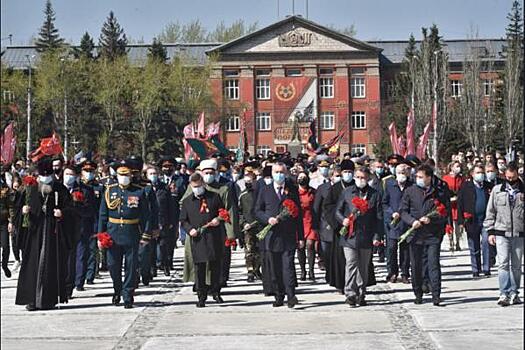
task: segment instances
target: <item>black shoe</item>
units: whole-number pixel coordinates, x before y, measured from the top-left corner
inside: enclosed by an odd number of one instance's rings
[[[484,276],[486,277],[490,277],[491,276],[491,272],[489,270],[488,272],[484,272]]]
[[[112,304],[116,306],[119,306],[121,298],[120,295],[118,295],[114,294],[112,298]]]
[[[436,306],[440,306],[440,303],[441,301],[439,296],[433,296],[432,299],[433,305]]]
[[[85,290],[83,286],[77,286],[76,289],[78,291],[84,291]]]
[[[199,308],[204,308],[205,306],[205,302],[204,300],[200,300],[196,303],[196,307]]]
[[[299,303],[297,298],[295,295],[293,298],[288,300],[287,303],[288,308],[293,308]]]
[[[151,272],[151,276],[153,277],[157,277],[157,269],[155,268],[156,269],[152,269]]]
[[[385,258],[383,257],[379,257],[378,262],[380,263],[384,263],[385,262]]]
[[[27,304],[26,307],[25,307],[27,311],[36,311],[37,309],[35,305],[33,304]]]
[[[359,302],[358,300],[359,306],[367,306],[367,302],[366,302],[364,294],[363,296],[362,294],[359,298]]]
[[[7,267],[2,267],[3,270],[5,275],[7,278],[11,278],[12,274],[9,268],[6,266]]]
[[[421,296],[416,296],[415,301],[414,299],[414,304],[415,304],[419,305],[423,303],[423,297]]]
[[[124,307],[125,309],[129,309],[133,308],[133,302],[129,301],[125,301],[127,302],[124,302]]]
[[[347,297],[345,302],[351,307],[355,307],[357,304],[356,297],[354,296],[349,296],[351,297]]]
[[[255,277],[253,273],[251,272],[249,272],[247,278],[247,282],[251,283],[255,282]]]
[[[311,281],[315,281],[315,275],[313,270],[312,270],[310,271],[309,272],[308,279]]]
[[[284,298],[282,297],[275,297],[275,300],[272,305],[274,307],[280,307],[284,305]]]
[[[219,304],[225,303],[224,302],[224,301],[219,293],[215,293],[217,294],[213,294],[213,296],[212,296],[215,301]]]
[[[306,271],[302,271],[301,273],[300,280],[302,281],[306,281]]]
[[[144,278],[143,276],[142,281],[143,285],[145,286],[149,286],[150,281],[149,278]]]
[[[169,267],[165,267],[164,270],[164,275],[167,277],[171,276],[170,275],[170,269]]]
[[[423,284],[422,286],[422,290],[424,294],[428,294],[430,293],[430,289],[428,285],[429,284]]]
[[[255,277],[260,280],[264,279],[263,278],[263,276],[260,270],[255,270],[254,273]]]
[[[480,278],[480,274],[476,272],[477,273],[473,273],[473,279],[479,279]]]
[[[94,285],[94,281],[92,280],[88,280],[87,279],[86,284],[90,285]]]
[[[410,284],[410,281],[408,277],[404,276],[402,276],[401,281],[403,284]]]
[[[460,250],[461,252],[461,248],[459,244],[459,243],[457,243],[455,249],[455,251],[459,252]]]

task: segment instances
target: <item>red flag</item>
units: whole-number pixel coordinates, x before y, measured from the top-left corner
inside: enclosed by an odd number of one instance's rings
[[[12,163],[14,157],[16,145],[16,137],[14,134],[14,123],[12,122],[6,126],[2,135],[0,135],[0,144],[1,148],[0,157],[1,163],[8,164]]]
[[[394,120],[389,126],[388,129],[390,133],[390,140],[393,154],[400,154],[398,140],[395,124]]]
[[[217,121],[219,122],[209,124],[207,130],[207,137],[209,140],[212,136],[219,135],[220,131],[220,121]]]
[[[197,128],[197,137],[201,139],[205,139],[206,138],[205,125],[205,117],[204,112],[200,112],[202,113],[199,116],[199,118]]]
[[[40,146],[33,152],[32,152],[30,156],[33,162],[37,162],[40,159],[45,156],[52,156],[60,154],[63,152],[61,147],[60,140],[54,131],[52,136],[47,138],[43,138],[40,143]]]
[[[418,145],[417,146],[416,156],[421,160],[425,158],[425,153],[428,141],[430,134],[431,127],[431,123],[429,121],[425,127],[422,135],[420,136]]]
[[[399,154],[403,156],[404,157],[406,157],[407,154],[406,149],[406,145],[404,137],[401,135],[398,139],[398,146]]]
[[[190,158],[192,153],[192,149],[191,147],[186,140],[186,139],[195,138],[195,133],[193,123],[190,123],[184,127],[183,131],[184,139],[183,137],[184,152],[186,161],[189,161]]]
[[[415,121],[414,112],[412,108],[411,108],[407,116],[406,138],[406,149],[407,155],[415,155],[415,144],[414,133]]]

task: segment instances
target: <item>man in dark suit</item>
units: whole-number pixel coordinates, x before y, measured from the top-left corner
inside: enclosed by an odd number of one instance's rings
[[[190,178],[190,183],[192,194],[188,195],[182,202],[180,220],[181,224],[188,233],[191,238],[191,251],[194,265],[195,275],[195,289],[197,290],[198,300],[197,307],[205,307],[208,291],[212,293],[214,300],[219,303],[223,302],[220,292],[221,286],[220,280],[221,276],[221,269],[224,241],[224,227],[218,219],[219,209],[224,208],[224,205],[218,193],[207,190],[204,185],[203,178],[199,173],[193,173]],[[210,270],[210,286],[206,285],[206,274],[207,264]]]
[[[263,225],[273,225],[272,229],[261,243],[264,247],[265,253],[264,276],[268,274],[272,282],[272,291],[275,297],[274,307],[282,306],[284,301],[284,295],[286,292],[288,308],[293,308],[298,302],[295,293],[296,278],[294,264],[294,255],[298,243],[300,248],[304,247],[304,235],[300,211],[298,218],[287,218],[281,221],[277,218],[282,206],[282,202],[286,199],[292,199],[300,210],[297,188],[290,183],[286,183],[286,166],[279,162],[272,165],[272,172],[273,184],[262,186],[259,190],[254,210],[257,220]]]

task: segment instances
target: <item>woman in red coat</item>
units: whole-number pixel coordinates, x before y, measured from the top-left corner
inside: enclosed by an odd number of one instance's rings
[[[315,279],[314,268],[316,253],[316,246],[319,239],[318,233],[314,229],[313,205],[315,194],[315,190],[309,186],[310,179],[306,172],[300,172],[297,178],[297,182],[299,186],[299,196],[302,212],[304,235],[306,243],[305,248],[298,249],[298,257],[301,270],[301,279],[302,281],[306,280],[306,260],[308,259],[309,270],[308,279],[314,281]]]
[[[454,226],[454,230],[453,234],[449,234],[450,244],[450,251],[455,251],[453,250],[459,251],[461,250],[459,242],[461,237],[461,231],[460,227],[457,223],[457,194],[462,185],[465,180],[461,173],[462,172],[461,163],[458,161],[454,161],[449,164],[447,168],[448,174],[443,176],[443,179],[447,184],[450,191],[451,200],[452,216]],[[455,248],[454,245],[454,234],[455,236]]]

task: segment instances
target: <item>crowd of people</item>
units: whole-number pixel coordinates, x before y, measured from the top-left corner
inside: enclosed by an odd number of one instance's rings
[[[184,248],[184,282],[193,282],[198,307],[205,307],[209,295],[218,303],[224,302],[220,291],[228,285],[232,250],[244,249],[247,283],[262,281],[264,295],[274,297],[273,307],[294,307],[298,302],[295,291],[299,280],[316,281],[315,265],[324,273],[323,280],[342,294],[351,307],[366,306],[367,287],[377,284],[372,256],[377,253],[380,262],[386,261],[386,282],[412,284],[416,304],[422,304],[424,294],[431,294],[433,305],[440,306],[441,284],[440,250],[445,236],[450,250],[459,252],[465,234],[467,239],[473,279],[491,276],[491,267],[497,266],[500,295],[497,303],[502,306],[522,303],[519,297],[524,236],[523,219],[524,196],[523,155],[510,162],[501,154],[477,155],[471,152],[455,154],[445,169],[437,169],[433,159],[422,161],[411,155],[404,157],[394,154],[385,159],[347,154],[335,160],[326,156],[291,155],[270,152],[265,156],[251,156],[241,165],[232,158],[218,156],[187,164],[181,159],[163,157],[157,162],[145,164],[138,156],[119,161],[82,159],[77,162],[66,162],[60,157],[46,157],[29,166],[22,161],[1,167],[0,226],[2,246],[2,268],[6,277],[12,277],[8,263],[11,250],[19,270],[16,303],[30,311],[52,309],[96,282],[101,273],[109,272],[114,288],[112,304],[133,308],[135,290],[142,284],[146,286],[160,273],[171,276],[178,241]]]

